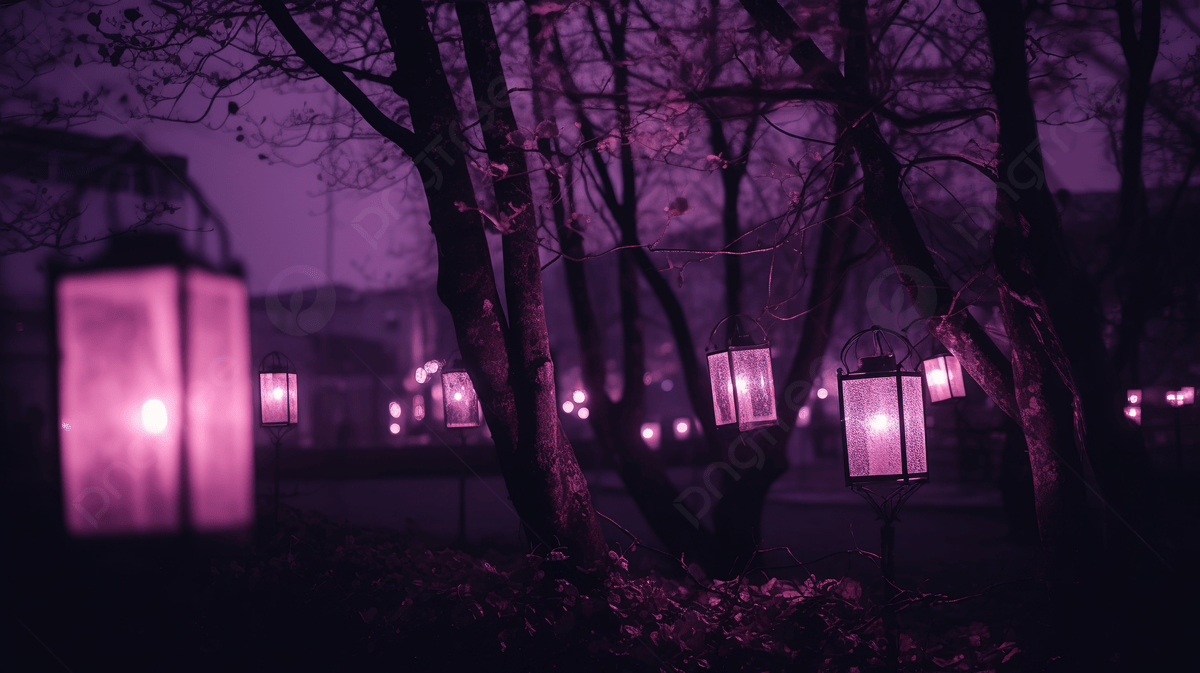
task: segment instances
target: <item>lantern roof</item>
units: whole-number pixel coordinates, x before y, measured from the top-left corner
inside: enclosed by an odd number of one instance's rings
[[[908,339],[902,333],[875,325],[851,336],[842,349],[840,358],[844,371],[851,373],[874,373],[904,371],[904,362],[917,357],[917,352]],[[872,338],[875,351],[874,355],[858,356],[859,341],[868,336]],[[907,348],[903,356],[898,362],[891,342],[892,338],[897,339]],[[847,358],[851,353],[858,359],[858,369],[851,370]]]

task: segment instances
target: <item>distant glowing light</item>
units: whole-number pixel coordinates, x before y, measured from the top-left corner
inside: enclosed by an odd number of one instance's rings
[[[66,431],[71,431],[72,427],[69,423],[63,422],[61,425],[62,429]]]
[[[1138,406],[1131,406],[1133,405],[1124,407],[1125,415],[1136,423],[1140,425],[1142,417],[1141,408]]]
[[[563,412],[569,414],[573,411],[575,406],[573,402],[568,400],[562,404],[562,408]]]
[[[877,433],[882,433],[887,431],[890,426],[890,422],[888,416],[884,414],[877,414],[872,417],[869,423],[871,430]]]
[[[422,421],[425,417],[425,401],[423,395],[415,395],[413,398],[413,416],[415,420]]]
[[[822,387],[817,390],[816,394],[818,398],[823,400],[827,398],[829,393],[827,389]]]
[[[682,434],[688,432],[688,426],[687,422],[680,422],[675,425],[676,432]]]
[[[642,429],[642,437],[645,439],[652,439],[655,435],[653,428],[646,427]]]
[[[1142,393],[1141,389],[1129,389],[1127,392],[1127,402],[1132,405],[1136,405],[1141,403],[1142,397]]]
[[[931,370],[927,372],[927,380],[930,385],[945,385],[947,382],[947,377],[945,371],[938,369],[936,370]]]
[[[282,400],[284,395],[284,389],[277,387],[272,390],[272,396],[274,400],[278,401]]]
[[[427,374],[424,368],[417,368],[415,374],[415,379],[417,383],[421,384],[426,382],[427,378]]]
[[[674,385],[672,379],[664,379],[661,383],[661,389],[665,392],[669,392],[673,390]]]
[[[586,400],[586,393],[580,389],[576,389],[572,394],[572,400],[577,404],[583,404]]]
[[[423,367],[424,371],[429,374],[433,374],[437,372],[439,368],[439,363],[435,360],[429,360]]]
[[[797,418],[797,425],[801,427],[807,427],[811,422],[812,416],[811,407],[805,405],[800,408]]]
[[[587,419],[591,413],[587,407],[580,407],[577,413],[580,419]]]
[[[394,435],[399,434],[401,430],[401,426],[397,423],[392,423],[389,427],[390,433]]]
[[[690,435],[692,425],[690,419],[686,418],[677,418],[673,423],[674,436],[676,440],[686,440]]]
[[[151,399],[146,401],[142,406],[141,415],[142,425],[147,432],[154,434],[158,434],[164,431],[167,425],[167,410],[165,404],[161,401],[157,399]]]
[[[389,405],[389,412],[392,418],[399,418],[402,413],[402,408],[398,402],[393,401]]]

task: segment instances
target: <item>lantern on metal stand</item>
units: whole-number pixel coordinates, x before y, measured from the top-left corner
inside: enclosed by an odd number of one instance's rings
[[[279,517],[279,497],[280,447],[283,436],[298,424],[298,400],[297,373],[290,360],[279,351],[273,351],[265,356],[260,363],[258,375],[260,390],[260,424],[270,432],[274,449],[274,488],[273,497],[275,520],[277,526]]]
[[[74,537],[88,537],[247,531],[253,518],[253,464],[251,390],[243,375],[250,368],[248,299],[245,285],[233,264],[221,271],[188,254],[174,235],[132,234],[114,239],[100,259],[79,267],[54,270],[52,278],[58,377],[58,407],[65,528]]]
[[[710,349],[707,356],[714,407],[715,423],[718,427],[734,425],[741,431],[777,424],[776,406],[770,346],[765,330],[750,316],[733,315],[724,319],[715,326],[710,336]],[[744,332],[736,322],[741,317],[749,318],[763,334],[763,343],[755,343],[752,337]],[[712,343],[719,326],[732,319],[736,320],[731,324],[725,347],[718,350]]]
[[[483,423],[481,408],[472,382],[460,359],[456,359],[448,366],[441,366],[441,377],[444,420],[446,429],[459,429],[461,446],[465,448],[466,444],[465,428],[480,427]],[[460,473],[459,484],[459,541],[466,542],[466,466],[465,459],[461,458],[464,468]]]
[[[894,593],[894,523],[903,504],[928,478],[926,458],[924,399],[920,372],[903,370],[903,363],[917,354],[903,334],[876,326],[852,335],[841,351],[842,368],[838,369],[839,402],[842,426],[846,484],[870,504],[881,522],[881,570],[886,581],[889,602]],[[898,654],[895,615],[890,608],[883,613],[888,642],[888,659],[894,667]],[[846,355],[852,353],[857,357],[859,342],[869,336],[874,346],[874,354],[858,358],[858,368],[850,373]],[[902,342],[907,349],[904,357],[898,363],[890,342],[891,337]],[[863,484],[896,484],[889,494],[880,495]]]

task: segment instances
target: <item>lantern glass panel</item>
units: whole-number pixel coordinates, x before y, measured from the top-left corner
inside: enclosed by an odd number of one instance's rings
[[[181,416],[183,392],[178,275],[174,267],[149,267],[67,275],[58,281],[56,290],[59,355],[61,461],[65,525],[74,536],[169,532],[179,527]]]
[[[1181,388],[1178,392],[1182,405],[1192,405],[1195,401],[1195,387],[1187,386]]]
[[[479,405],[473,385],[467,372],[463,371],[443,371],[441,378],[445,424],[446,428],[456,428],[477,427],[482,424]]]
[[[708,354],[708,359],[711,388],[713,395],[714,412],[716,425],[721,426],[732,424],[737,422],[733,396],[733,384],[730,372],[730,360],[727,350]]]
[[[776,420],[776,413],[770,347],[735,349],[730,351],[736,385],[739,428],[743,430],[774,424]]]
[[[273,372],[259,373],[262,425],[288,425],[298,423],[298,406],[297,377],[296,373]]]
[[[901,383],[903,394],[904,421],[905,435],[905,453],[907,461],[908,474],[923,473],[927,472],[926,455],[924,399],[921,387],[921,378],[914,376],[901,376]]]
[[[843,379],[842,384],[848,469],[850,478],[902,474],[899,423],[900,418],[896,376],[885,376],[855,379]]]
[[[194,269],[187,272],[188,296],[188,360],[187,425],[186,430],[190,511],[193,526],[200,531],[226,529],[248,525],[253,517],[252,392],[244,375],[251,370],[246,288],[239,279]]]

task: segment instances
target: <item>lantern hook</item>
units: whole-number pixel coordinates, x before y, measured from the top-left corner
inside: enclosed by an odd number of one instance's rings
[[[897,364],[897,368],[911,357],[917,357],[917,352],[909,340],[902,334],[893,330],[876,325],[858,332],[848,339],[840,354],[840,361],[847,372],[855,371],[849,367],[846,357],[852,347],[857,348],[858,341],[869,333],[872,337],[876,348],[876,355],[885,355],[884,349],[885,345],[890,349],[890,344],[887,339],[887,334],[891,334],[902,340],[906,347],[906,354]]]
[[[716,332],[723,324],[731,319],[740,317],[747,318],[755,324],[763,334],[764,344],[770,343],[766,331],[758,320],[747,314],[738,313],[727,316],[718,322],[714,327],[710,334],[710,338],[709,342],[710,350],[717,350],[714,340]],[[733,339],[727,339],[727,342],[731,342]],[[727,343],[727,345],[732,345],[732,343]]]

